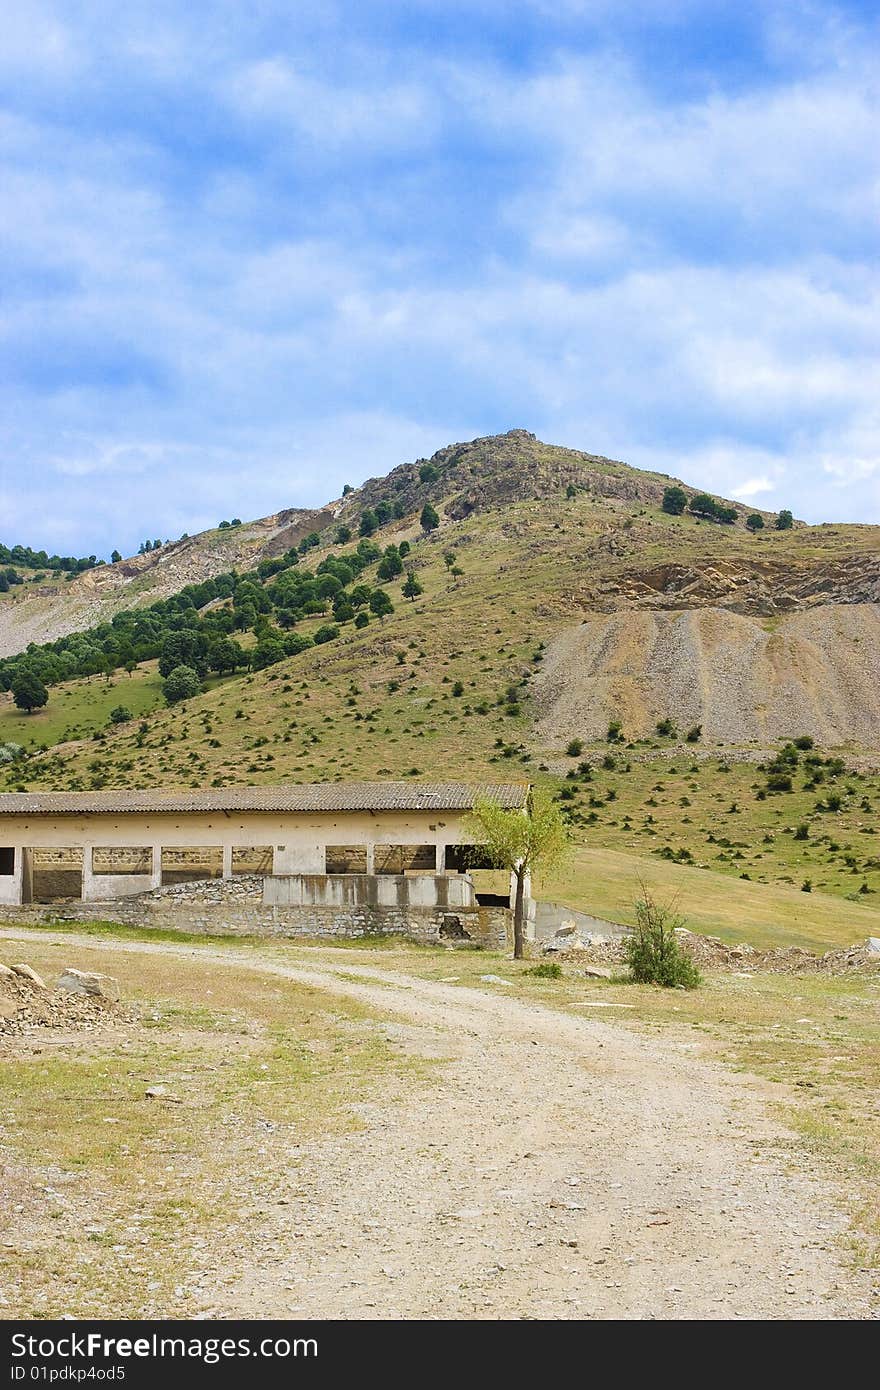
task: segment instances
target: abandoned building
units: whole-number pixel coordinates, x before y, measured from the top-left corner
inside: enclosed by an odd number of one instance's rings
[[[526,783],[486,784],[387,782],[311,784],[219,789],[0,794],[0,911],[52,906],[57,916],[84,917],[86,904],[100,905],[104,920],[165,922],[191,926],[194,911],[204,930],[231,922],[238,929],[262,930],[267,923],[285,934],[360,934],[365,931],[396,931],[427,940],[442,932],[487,935],[487,909],[510,909],[510,877],[491,871],[468,839],[464,820],[479,798],[525,812],[529,789]],[[490,919],[497,938],[501,913]]]

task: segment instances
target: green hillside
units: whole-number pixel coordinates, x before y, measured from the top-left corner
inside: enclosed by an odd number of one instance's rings
[[[663,512],[665,478],[542,444],[522,432],[445,451],[370,482],[321,515],[328,523],[274,555],[236,572],[228,595],[156,614],[152,640],[160,643],[170,621],[214,642],[230,636],[245,649],[245,660],[270,650],[271,664],[220,678],[209,667],[206,688],[197,697],[167,708],[153,661],[119,673],[51,686],[42,714],[0,713],[2,737],[49,750],[0,767],[2,788],[102,788],[444,776],[465,778],[517,774],[551,785],[569,814],[583,854],[565,884],[546,888],[572,906],[625,919],[639,872],[668,877],[670,885],[703,883],[687,900],[696,926],[773,941],[780,932],[793,939],[836,942],[880,933],[880,736],[800,750],[788,790],[768,790],[769,769],[785,739],[811,732],[802,722],[826,698],[818,673],[834,673],[842,664],[840,643],[863,655],[867,671],[877,658],[872,627],[879,593],[880,527],[798,525],[750,533],[739,509],[734,524]],[[585,621],[611,614],[617,624],[644,623],[646,615],[700,611],[739,615],[770,636],[790,616],[846,611],[846,632],[804,636],[817,653],[794,697],[781,701],[789,725],[768,737],[686,742],[684,721],[662,737],[656,731],[655,697],[617,648],[600,679],[555,656]],[[608,743],[606,705],[601,706],[601,731],[553,724],[556,702],[548,670],[563,671],[580,712],[604,702],[614,712],[615,691],[626,689],[620,737]],[[369,538],[378,556],[308,613],[300,595],[357,547],[365,511],[377,519]],[[381,554],[405,542],[401,574],[381,578]],[[353,594],[384,592],[394,608],[383,617]],[[108,724],[110,708],[123,702],[136,719],[116,727]],[[426,502],[440,523],[427,531],[419,523]],[[402,587],[410,570],[422,592],[405,597]],[[319,645],[309,645],[322,628],[337,630]]]

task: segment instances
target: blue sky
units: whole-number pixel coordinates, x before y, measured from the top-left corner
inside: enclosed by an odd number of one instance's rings
[[[228,518],[323,502],[342,488],[453,441],[524,426],[546,439],[674,473],[713,491],[817,520],[880,520],[878,13],[876,4],[644,0],[625,6],[605,0],[251,0],[150,0],[6,0],[0,60],[0,540],[82,553],[130,552],[144,536],[176,537]]]

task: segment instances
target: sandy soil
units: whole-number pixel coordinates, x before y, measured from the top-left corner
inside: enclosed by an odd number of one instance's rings
[[[807,1159],[769,1113],[770,1086],[694,1057],[686,1043],[640,1037],[619,1025],[565,1014],[504,996],[502,985],[474,989],[429,982],[372,965],[354,965],[325,950],[305,950],[302,967],[229,952],[163,944],[101,942],[101,949],[192,956],[281,976],[359,1000],[383,1015],[386,1034],[408,1052],[441,1060],[427,1094],[417,1088],[411,1099],[360,1106],[361,1131],[293,1149],[275,1176],[278,1201],[254,1210],[246,1171],[241,1174],[242,1207],[250,1213],[226,1267],[202,1269],[192,1290],[204,1315],[253,1317],[408,1318],[804,1319],[878,1316],[865,1277],[847,1269],[838,1236],[847,1229],[840,1193]]]

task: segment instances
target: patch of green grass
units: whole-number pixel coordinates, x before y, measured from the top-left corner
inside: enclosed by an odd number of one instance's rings
[[[613,850],[578,847],[568,864],[535,885],[536,894],[629,926],[635,923],[635,905],[642,881],[659,902],[673,902],[693,931],[763,947],[797,945],[817,952],[862,941],[869,935],[880,935],[880,910],[817,892],[803,894],[795,888],[746,882],[722,874]]]

